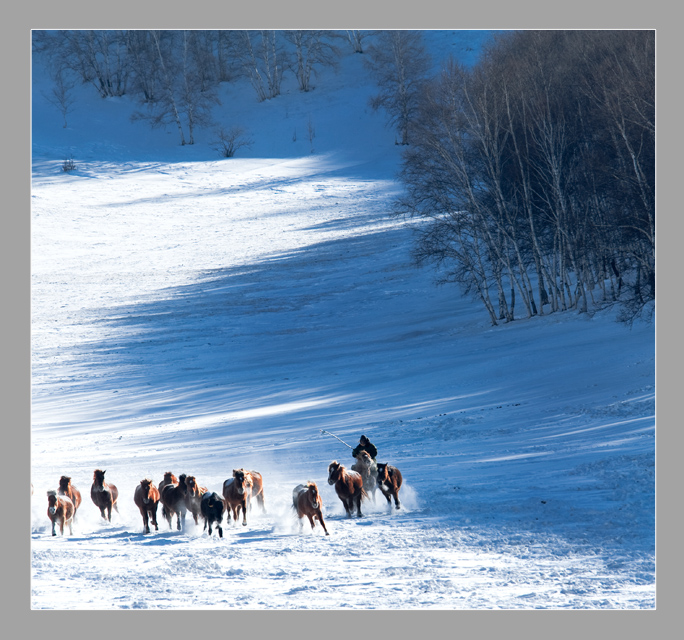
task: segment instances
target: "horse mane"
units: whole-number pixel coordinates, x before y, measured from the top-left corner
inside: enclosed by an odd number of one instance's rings
[[[57,494],[56,490],[48,490],[47,493],[48,497],[51,496],[57,496]]]

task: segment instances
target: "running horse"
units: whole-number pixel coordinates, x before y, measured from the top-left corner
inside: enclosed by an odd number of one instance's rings
[[[72,528],[73,516],[75,511],[73,503],[69,497],[64,495],[58,495],[56,490],[50,490],[47,492],[48,500],[48,507],[47,514],[52,524],[52,536],[56,536],[55,524],[59,524],[60,530],[60,534],[64,536],[64,529],[65,523],[69,528],[69,534],[73,533]]]
[[[159,483],[158,488],[159,493],[160,491],[160,497],[164,486],[168,484],[178,484],[178,479],[172,472],[168,471],[163,475],[163,480]],[[167,519],[167,516],[165,508],[162,502],[162,516]]]
[[[170,481],[164,485],[160,492],[160,501],[163,507],[163,514],[169,524],[169,528],[172,528],[172,519],[175,514],[177,518],[177,530],[181,530],[184,527],[187,508],[185,504],[185,499],[187,488],[185,474],[181,474],[178,478],[177,482]]]
[[[200,505],[202,497],[207,491],[207,487],[200,487],[197,483],[195,476],[187,476],[185,479],[186,488],[185,497],[185,506],[192,515],[196,526],[199,524],[199,518],[201,514],[201,507]]]
[[[375,495],[377,488],[377,466],[375,462],[367,451],[362,450],[356,457],[356,463],[352,466],[352,470],[356,471],[362,475],[364,489],[368,495],[370,495],[375,503]]]
[[[260,503],[263,509],[263,489],[261,475],[254,471],[247,471],[243,468],[233,470],[233,476],[224,481],[223,488],[223,496],[226,504],[227,516],[227,520],[230,521],[231,513],[236,524],[242,510],[242,523],[244,527],[247,523],[246,514],[256,483],[257,497],[261,495]]]
[[[82,497],[80,492],[71,482],[71,478],[63,475],[60,478],[59,482],[58,495],[68,496],[74,505],[74,512],[73,519],[76,520],[76,513],[82,501]]]
[[[107,519],[111,523],[111,513],[113,507],[118,513],[118,507],[116,503],[118,496],[118,490],[115,485],[106,483],[104,479],[106,470],[95,469],[93,477],[93,483],[91,487],[91,498],[93,502],[100,510],[103,519]]]
[[[361,505],[361,500],[367,495],[363,486],[363,479],[360,473],[353,471],[347,471],[345,467],[336,461],[332,461],[328,468],[328,481],[329,485],[334,485],[337,494],[344,506],[347,516],[351,517],[354,507],[356,507],[357,516],[362,518]]]
[[[312,530],[315,528],[315,517],[319,520],[324,530],[326,535],[329,535],[322,514],[322,501],[319,494],[318,488],[315,482],[309,481],[305,484],[301,484],[294,488],[292,495],[293,505],[299,519],[300,533],[302,529],[302,519],[304,516],[308,517]]]
[[[212,536],[212,527],[215,523],[219,537],[223,538],[223,530],[221,525],[225,508],[225,503],[223,499],[218,493],[214,492],[206,491],[202,496],[200,503],[200,509],[202,517],[204,521],[204,529],[208,529],[208,535]]]
[[[158,532],[157,512],[160,495],[158,490],[150,478],[144,478],[136,488],[134,494],[134,502],[139,509],[143,520],[144,529],[144,533],[150,533],[149,521],[151,521],[155,528]]]
[[[399,491],[403,481],[401,472],[395,467],[386,463],[378,463],[377,467],[378,471],[378,475],[377,479],[379,487],[391,509],[391,500],[394,499],[396,509],[400,509],[400,502],[398,496]]]

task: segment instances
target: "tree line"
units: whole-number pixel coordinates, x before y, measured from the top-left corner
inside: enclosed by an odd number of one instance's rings
[[[180,145],[194,144],[196,128],[212,125],[212,108],[219,103],[218,88],[220,83],[248,78],[258,101],[272,99],[280,94],[284,74],[292,74],[300,91],[307,92],[314,88],[316,75],[325,67],[335,67],[342,52],[341,43],[346,41],[353,51],[363,53],[365,40],[372,32],[352,31],[296,30],[65,30],[61,31],[34,31],[32,41],[33,51],[47,60],[54,82],[52,92],[45,96],[62,112],[65,127],[74,102],[71,90],[79,83],[91,85],[102,98],[127,95],[137,98],[140,105],[133,118],[146,120],[153,126],[171,126],[178,130]]]
[[[632,322],[636,317],[653,315],[655,300],[655,33],[651,31],[526,31],[501,34],[486,47],[478,63],[470,70],[450,60],[436,78],[423,78],[409,127],[410,147],[404,152],[401,175],[406,194],[397,201],[397,213],[424,220],[415,249],[416,262],[438,264],[441,282],[458,282],[482,302],[493,325],[513,320],[519,304],[527,317],[571,309],[586,312],[618,303],[621,320]]]
[[[396,128],[396,144],[406,146],[399,176],[406,193],[396,204],[397,213],[426,221],[420,228],[414,254],[417,264],[437,264],[441,282],[457,282],[482,302],[493,325],[514,320],[521,307],[527,317],[572,309],[587,312],[617,303],[622,321],[654,314],[655,294],[655,31],[528,31],[499,33],[483,50],[477,64],[470,69],[450,59],[436,76],[420,31],[340,31],[302,30],[170,31],[136,30],[132,31],[37,31],[33,37],[34,51],[46,56],[55,82],[48,99],[66,115],[74,102],[69,93],[75,82],[90,83],[102,97],[133,95],[141,106],[132,117],[146,120],[153,126],[176,127],[181,145],[194,144],[196,128],[210,126],[220,83],[247,78],[259,102],[278,97],[284,75],[290,73],[303,93],[314,89],[317,74],[325,67],[335,67],[344,49],[361,54],[378,88],[369,105],[385,112],[388,125]],[[250,141],[242,127],[218,127],[215,148],[227,158]]]

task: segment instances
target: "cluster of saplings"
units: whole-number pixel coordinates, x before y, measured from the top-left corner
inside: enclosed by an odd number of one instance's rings
[[[507,33],[493,39],[473,68],[467,69],[454,62],[445,66],[440,76],[425,82],[415,101],[410,128],[410,145],[405,153],[401,176],[406,192],[396,207],[402,214],[426,220],[414,253],[419,263],[438,263],[442,281],[460,283],[481,300],[493,324],[512,321],[521,306],[526,316],[573,309],[584,312],[618,303],[621,319],[631,322],[637,317],[652,317],[655,301],[655,33],[651,31],[528,31]]]
[[[289,74],[295,78],[300,91],[307,92],[314,88],[317,75],[324,67],[335,67],[344,52],[365,53],[371,71],[382,63],[374,46],[368,42],[377,38],[379,47],[386,47],[390,32],[310,30],[64,30],[60,31],[36,31],[33,35],[33,51],[47,61],[55,84],[47,98],[61,110],[66,128],[68,114],[74,106],[73,88],[79,83],[92,85],[103,98],[128,95],[139,100],[141,108],[133,114],[133,119],[145,119],[153,126],[170,126],[177,129],[181,145],[194,144],[196,129],[213,125],[212,110],[219,103],[218,90],[220,84],[248,78],[259,102],[280,96],[283,79]],[[217,126],[221,151],[227,156],[248,142],[248,135],[236,125],[227,129]]]

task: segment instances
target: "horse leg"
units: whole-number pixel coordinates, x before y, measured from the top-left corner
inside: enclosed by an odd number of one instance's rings
[[[315,524],[314,519],[312,514],[307,514],[307,516],[310,522],[312,530],[315,528]]]
[[[220,539],[221,538],[223,537],[223,532],[222,528],[220,524],[217,524],[217,528]]]
[[[111,521],[111,515],[112,509],[112,505],[111,503],[107,505],[107,518],[110,523]]]
[[[52,525],[52,536],[56,536],[55,522],[54,518],[52,521],[51,519]]]
[[[351,508],[353,508],[352,499],[344,499],[343,502],[347,517],[351,517]]]
[[[362,494],[360,491],[356,497],[355,496],[357,515],[359,517],[363,517],[363,515],[361,511],[361,506]]]
[[[321,512],[318,512],[316,515],[324,530],[326,535],[329,535],[329,532],[328,532],[324,521]]]
[[[60,534],[62,537],[64,534],[64,518],[59,519]]]
[[[158,531],[157,514],[157,506],[156,503],[150,511],[152,524],[154,525],[155,529],[155,531]]]
[[[400,509],[400,502],[398,498],[398,492],[394,492],[393,497],[394,497],[395,505],[396,509]]]
[[[241,505],[242,509],[243,519],[243,523],[242,521],[243,526],[247,526],[246,513],[247,504],[246,500],[243,500]]]

